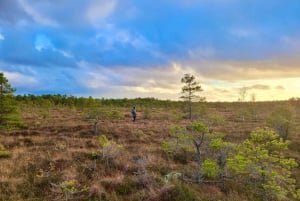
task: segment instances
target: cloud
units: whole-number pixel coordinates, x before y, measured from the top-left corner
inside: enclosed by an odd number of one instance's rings
[[[106,68],[101,66],[97,66],[97,67],[92,64],[84,62],[81,62],[80,66],[83,72],[87,72],[78,77],[78,82],[87,87],[95,91],[99,91],[99,95],[101,96],[101,92],[105,97],[105,94],[110,94],[109,89],[113,87],[115,92],[114,95],[121,94],[125,92],[137,96],[146,97],[153,96],[157,95],[161,97],[178,97],[180,90],[180,77],[183,73],[181,68],[174,63],[174,64],[168,66],[164,66],[151,68],[144,67],[140,68],[136,67],[127,67],[123,66]]]
[[[110,16],[114,11],[116,7],[117,3],[117,1],[115,0],[101,0],[96,3],[94,2],[90,3],[86,13],[87,18],[95,25],[101,25],[103,22],[103,20]]]
[[[18,1],[23,8],[26,13],[30,16],[38,23],[42,25],[58,27],[58,23],[54,20],[46,16],[45,16],[38,10],[33,7],[31,3],[27,2],[27,0],[18,0]]]
[[[35,45],[34,43],[35,49],[39,52],[46,50],[44,51],[50,50],[54,52],[58,52],[59,53],[65,57],[69,58],[73,58],[73,56],[70,52],[60,49],[56,48],[50,38],[44,35],[38,35],[35,40]]]
[[[5,39],[5,38],[0,32],[0,41]]]
[[[77,69],[63,68],[36,68],[31,66],[21,65],[12,65],[5,63],[0,63],[0,69],[8,79],[12,86],[17,89],[16,93],[19,94],[56,94],[80,95],[89,96],[89,88],[83,87],[80,83],[76,82],[76,78],[82,76],[87,72],[83,72]]]
[[[242,27],[237,19],[229,17],[229,21],[221,25],[219,21],[225,17],[218,10],[231,1],[221,0],[213,0],[215,6],[207,5],[207,0],[196,1],[192,0],[186,1],[165,1],[160,5],[152,3],[110,0],[75,2],[71,0],[57,1],[39,1],[19,0],[14,4],[6,3],[12,11],[19,8],[15,15],[24,13],[35,22],[28,27],[27,34],[22,30],[17,30],[11,27],[12,32],[18,33],[13,37],[9,37],[12,42],[16,37],[31,41],[36,35],[44,35],[49,37],[52,45],[56,48],[57,52],[66,57],[76,57],[76,61],[83,60],[106,66],[117,66],[124,65],[131,66],[164,65],[169,62],[176,61],[180,62],[186,59],[214,59],[235,60],[242,56],[250,61],[253,56],[262,55],[266,52],[264,48],[256,48],[262,44],[256,41],[246,42],[242,45],[231,42],[237,35],[228,35],[228,28],[234,33],[243,37],[256,34],[252,27],[257,27],[246,23]],[[192,7],[182,8],[182,3],[194,4]],[[135,14],[130,16],[126,15],[127,11],[133,9]],[[169,20],[178,18],[175,23]],[[25,58],[37,56],[33,54]],[[25,46],[26,50],[33,48]],[[281,48],[272,48],[273,51]],[[181,17],[177,18],[179,12]],[[21,19],[25,17],[20,14]]]
[[[245,80],[237,82],[221,81],[212,79],[212,80],[203,86],[205,90],[201,93],[207,98],[208,101],[236,101],[240,96],[239,92],[241,88],[246,88],[247,92],[246,97],[246,101],[251,101],[251,95],[255,93],[256,101],[271,100],[286,100],[294,96],[298,96],[299,92],[297,89],[297,85],[300,84],[299,78],[284,78],[286,79],[266,80],[262,79],[258,80]],[[289,88],[289,90],[284,90],[285,88]],[[281,90],[279,94],[278,90]]]
[[[218,93],[225,94],[231,93],[232,92],[227,89],[223,88],[214,88],[216,87],[212,88],[213,91]]]
[[[254,84],[256,85],[249,86],[247,87],[243,87],[247,90],[269,90],[272,88],[270,86],[261,84]]]
[[[215,56],[216,54],[216,50],[214,48],[210,47],[199,47],[197,48],[189,49],[188,52],[190,58],[192,59],[207,58],[211,58]]]
[[[6,72],[18,72],[14,70],[24,69],[19,74],[25,76],[10,76],[9,80],[13,79],[13,86],[26,93],[33,93],[37,94],[48,93],[53,93],[70,94],[80,96],[89,96],[111,98],[117,98],[154,97],[164,99],[178,100],[181,92],[182,84],[180,80],[184,73],[190,73],[194,74],[204,90],[200,95],[206,97],[208,101],[232,101],[237,100],[238,96],[237,89],[245,86],[250,90],[254,90],[258,101],[268,99],[278,100],[279,99],[287,99],[293,95],[300,93],[296,90],[299,85],[299,79],[295,78],[270,80],[245,80],[237,82],[225,81],[221,81],[217,79],[199,76],[192,71],[192,69],[188,69],[175,62],[165,66],[149,67],[128,67],[124,66],[114,67],[110,67],[100,66],[95,64],[82,61],[77,64],[78,68],[73,69],[69,68],[58,68],[34,69],[24,66],[9,66],[6,69],[0,66]],[[285,90],[278,94],[278,90],[283,88],[289,88],[290,92]],[[36,81],[26,84],[26,80],[32,80],[33,77]]]
[[[178,0],[177,2],[181,5],[189,7],[201,4],[201,5],[206,4],[211,4],[209,5],[214,4],[212,5],[217,4],[221,5],[224,4],[231,4],[236,2],[236,0]]]
[[[251,38],[257,37],[259,34],[259,32],[253,28],[248,27],[246,28],[233,28],[229,29],[229,33],[235,37],[246,39]]]
[[[181,88],[180,79],[184,73],[192,73],[198,78],[205,90],[203,94],[212,100],[221,99],[232,100],[232,91],[244,86],[264,97],[264,93],[275,97],[292,91],[286,83],[293,81],[293,90],[297,86],[300,75],[299,42],[299,12],[300,4],[293,0],[288,5],[284,2],[274,2],[223,0],[182,0],[178,1],[164,0],[158,4],[152,1],[88,0],[84,1],[62,0],[0,0],[0,61],[7,66],[0,66],[2,70],[35,78],[42,85],[32,87],[32,91],[37,93],[48,92],[56,92],[103,96],[117,96],[122,97],[149,96],[177,98]],[[279,95],[277,86],[281,86],[285,89]],[[33,73],[28,73],[27,69],[31,69]]]
[[[31,16],[26,13],[23,8],[20,4],[18,0],[1,0],[0,3],[0,25],[5,25],[16,24],[21,23],[25,21],[30,21],[32,20]]]
[[[281,78],[295,78],[300,77],[300,67],[299,69],[300,61],[298,58],[278,58],[274,59],[270,58],[265,60],[257,61],[239,61],[217,60],[202,60],[194,61],[192,60],[188,61],[184,61],[178,62],[183,66],[187,68],[192,69],[197,73],[208,78],[229,81],[249,80],[264,79],[271,80]]]
[[[285,90],[285,87],[279,85],[274,88],[277,90]]]
[[[280,43],[282,43],[282,51],[286,51],[283,53],[289,52],[287,53],[294,55],[292,56],[297,56],[300,52],[300,39],[299,35],[292,35],[286,36],[288,35],[284,35],[280,37]]]
[[[38,35],[35,40],[35,49],[40,52],[41,51],[44,49],[45,50],[49,49],[53,50],[54,48],[54,47],[50,39],[44,35]]]
[[[64,40],[59,36],[60,32],[56,34],[58,35],[33,33],[26,29],[20,31],[16,31],[14,29],[10,30],[5,30],[5,40],[1,41],[0,50],[0,61],[1,61],[10,65],[27,65],[36,68],[65,68],[76,67],[76,60],[73,56],[73,51],[66,45]]]
[[[105,49],[113,49],[119,44],[123,46],[127,46],[128,45],[137,49],[147,49],[150,51],[155,48],[155,45],[153,44],[141,35],[139,34],[134,34],[129,31],[125,29],[118,29],[112,25],[110,25],[105,28],[107,29],[101,29],[97,35],[96,36],[96,40],[103,43]]]
[[[13,87],[21,87],[25,86],[28,87],[32,87],[38,84],[38,82],[36,78],[32,76],[24,74],[17,72],[13,72],[3,71],[4,75],[9,81]]]
[[[33,26],[37,25],[47,27],[51,27],[55,28],[62,27],[74,28],[79,27],[88,27],[91,23],[98,26],[103,23],[105,19],[111,15],[117,6],[117,0],[103,0],[97,1],[91,0],[87,0],[83,2],[75,2],[72,0],[56,1],[44,0],[46,1],[33,0],[35,1],[27,0],[0,0],[0,24],[9,25],[9,24],[13,25],[22,24]]]

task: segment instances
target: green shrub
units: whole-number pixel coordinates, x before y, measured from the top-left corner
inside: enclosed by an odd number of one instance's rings
[[[69,181],[65,181],[60,184],[60,187],[63,192],[69,193],[73,193],[77,191],[76,187],[75,184],[76,186],[76,181],[74,180],[67,180]]]
[[[161,150],[168,156],[173,156],[174,154],[174,147],[173,143],[168,141],[164,141],[161,145]]]
[[[205,117],[205,120],[204,120],[209,127],[212,127],[224,125],[225,121],[225,118],[222,116],[218,114],[210,113]]]
[[[119,112],[121,111],[114,110],[108,113],[108,119],[115,120],[119,120],[124,119],[124,117],[123,113]]]
[[[97,152],[93,151],[92,153],[91,151],[90,158],[93,160],[98,158],[98,156]]]
[[[121,151],[122,147],[123,146],[118,144],[112,140],[108,140],[108,138],[104,135],[100,135],[98,139],[98,142],[102,149],[101,151],[102,153],[102,159],[105,160],[106,166],[109,167],[110,163],[118,157]]]
[[[164,153],[168,156],[170,157],[174,157],[176,155],[188,152],[190,150],[190,146],[188,137],[186,134],[186,130],[184,127],[174,126],[173,126],[169,128],[169,133],[172,138],[170,140],[166,141],[165,141],[161,144],[161,148]]]
[[[235,174],[239,175],[246,180],[245,184],[249,186],[253,192],[255,194],[259,196],[263,199],[274,200],[287,200],[290,195],[296,195],[296,180],[292,176],[292,170],[298,166],[296,159],[285,157],[283,153],[288,150],[289,141],[285,141],[275,132],[269,128],[259,128],[252,132],[250,138],[246,140],[240,145],[236,146],[233,154],[227,161],[229,170],[233,171]]]
[[[104,147],[108,145],[109,144],[109,140],[108,139],[105,135],[102,135],[98,137],[98,142],[101,147]]]
[[[286,140],[291,131],[291,130],[293,126],[293,118],[295,114],[294,113],[294,108],[285,106],[284,108],[283,106],[275,109],[271,114],[267,120],[267,124],[271,127],[277,131],[280,136],[281,137],[285,140]]]
[[[143,118],[146,119],[151,119],[152,116],[151,111],[147,106],[144,110],[143,114]]]
[[[7,158],[11,156],[11,153],[8,151],[4,150],[0,150],[0,158]]]
[[[296,196],[299,200],[300,198],[300,189],[298,189],[296,193]]]
[[[205,159],[207,160],[203,161],[201,169],[201,173],[205,176],[209,178],[216,178],[218,175],[220,171],[220,168],[218,164],[217,165],[217,161],[209,159]]]
[[[72,179],[73,180],[67,180],[62,182],[59,186],[62,193],[64,194],[65,198],[66,201],[71,200],[73,200],[73,195],[83,193],[88,191],[90,189],[87,186],[81,187],[76,180]]]

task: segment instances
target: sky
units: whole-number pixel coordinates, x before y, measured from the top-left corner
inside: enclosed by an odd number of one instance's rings
[[[300,0],[274,0],[270,1],[252,0],[162,0],[158,1],[148,0],[0,0],[0,70],[16,90],[16,94],[57,94],[101,98],[122,98],[151,97],[162,99],[178,100],[183,85],[180,81],[184,74],[189,73],[195,76],[204,90],[199,95],[206,97],[207,101],[237,101],[242,88],[247,90],[246,101],[254,98],[258,101],[271,100],[284,100],[294,97],[300,97]]]

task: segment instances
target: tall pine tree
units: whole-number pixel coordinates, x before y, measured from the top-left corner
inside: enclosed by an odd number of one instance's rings
[[[192,120],[192,102],[198,100],[198,101],[202,101],[206,99],[195,94],[198,92],[204,91],[203,90],[200,84],[196,81],[194,76],[189,74],[185,74],[183,78],[181,79],[181,83],[185,84],[184,85],[182,88],[182,93],[183,95],[179,98],[181,98],[188,103],[189,109],[189,119]]]

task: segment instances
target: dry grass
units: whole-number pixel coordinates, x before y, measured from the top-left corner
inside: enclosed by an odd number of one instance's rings
[[[116,120],[102,119],[98,125],[98,135],[105,135],[110,139],[123,146],[121,153],[115,158],[111,166],[107,168],[101,158],[93,158],[92,152],[101,152],[101,148],[98,144],[97,138],[93,132],[94,119],[87,119],[85,111],[78,111],[68,108],[53,108],[49,109],[37,108],[24,108],[22,113],[24,119],[29,126],[27,130],[0,131],[0,142],[11,154],[10,158],[0,159],[0,201],[25,200],[45,200],[62,199],[60,194],[52,187],[62,182],[73,179],[78,182],[80,188],[89,187],[88,193],[79,193],[72,200],[164,200],[164,192],[173,192],[174,186],[165,186],[161,178],[168,173],[187,168],[184,164],[176,163],[163,156],[160,146],[163,141],[170,138],[168,130],[171,125],[188,125],[189,121],[182,119],[182,115],[178,109],[149,109],[146,119],[143,111],[139,112],[137,122],[133,123],[126,108],[119,108],[125,118]],[[213,126],[214,130],[225,134],[227,140],[234,142],[240,142],[248,137],[251,131],[258,127],[265,125],[265,120],[277,103],[260,103],[256,104],[257,114],[255,120],[251,119],[241,120],[239,110],[240,106],[233,104],[225,103],[223,104],[208,104],[207,113],[212,113],[222,116],[225,120],[224,124]],[[242,200],[249,201],[255,199],[244,193],[239,186],[231,184],[227,194],[222,193],[216,185],[207,185],[181,184],[191,189],[190,194],[194,194],[201,200]],[[300,164],[300,137],[297,132],[300,127],[300,113],[295,117],[296,128],[288,138],[292,141],[289,155],[295,158]],[[299,187],[300,184],[300,168],[294,172]],[[297,111],[300,111],[300,106],[296,106]],[[144,164],[139,164],[142,159]]]

